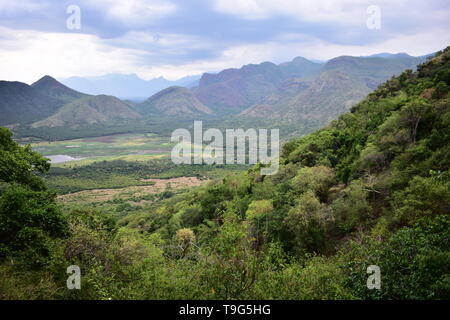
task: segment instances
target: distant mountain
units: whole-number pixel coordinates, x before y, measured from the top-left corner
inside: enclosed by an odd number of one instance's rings
[[[278,65],[268,62],[246,65],[239,69],[227,69],[215,74],[211,74],[207,73],[203,74],[198,87],[193,89],[194,95],[204,104],[216,111],[224,113],[238,112],[260,101],[266,97],[277,93],[278,86],[286,80],[295,77],[310,77],[319,72],[321,65],[307,60],[303,58],[297,58],[292,61]]]
[[[111,123],[126,119],[136,119],[142,117],[131,106],[115,97],[103,95],[93,96],[76,91],[66,86],[49,76],[45,76],[31,85],[19,82],[14,82],[0,81],[0,125],[11,125],[15,124],[30,125],[34,127],[56,127],[60,126],[77,127],[88,124],[98,124]]]
[[[279,66],[282,70],[284,74],[285,78],[297,77],[301,77],[305,78],[317,75],[324,63],[313,62],[302,57],[295,57],[292,61],[279,64]]]
[[[406,58],[413,57],[405,53],[399,53],[395,54],[389,53],[383,52],[385,53],[380,53],[367,56],[362,56],[365,57],[373,58],[375,57],[382,58],[386,58],[390,59],[394,58]]]
[[[288,91],[284,88],[280,88],[279,93],[270,97],[242,112],[240,115],[254,117],[270,117],[275,120],[285,123],[297,123],[307,121],[315,121],[319,124],[323,124],[335,118],[340,114],[349,110],[351,106],[360,100],[371,91],[364,83],[345,73],[335,70],[331,70],[323,72],[310,83],[303,83],[303,86],[299,86]]]
[[[143,101],[145,99],[161,90],[162,90],[171,86],[183,86],[189,88],[196,86],[201,76],[188,76],[175,81],[168,80],[161,77],[149,80],[144,80],[133,74],[124,75],[120,74],[109,74],[104,76],[92,77],[73,77],[65,79],[61,79],[61,82],[70,87],[80,91],[94,95],[103,94],[116,96],[122,99],[139,100]]]
[[[66,126],[75,127],[87,124],[101,124],[124,120],[150,116],[155,117],[168,115],[180,117],[194,115],[198,116],[214,114],[219,115],[238,115],[247,117],[272,119],[280,124],[287,123],[301,126],[308,121],[314,121],[317,125],[321,125],[344,112],[383,82],[406,69],[415,69],[417,65],[425,61],[427,56],[413,57],[403,53],[395,54],[382,53],[369,57],[342,56],[332,59],[325,63],[316,63],[300,57],[279,65],[269,62],[246,65],[238,69],[227,69],[214,74],[208,73],[203,74],[199,81],[197,76],[186,77],[175,82],[182,85],[172,86],[174,82],[162,78],[145,81],[134,75],[120,75],[116,74],[92,78],[71,78],[65,80],[66,86],[48,75],[30,85],[18,82],[0,81],[0,125],[31,124],[35,127],[48,126]],[[69,87],[71,82],[82,92],[95,93],[112,91],[117,95],[130,97],[130,102],[126,102],[109,95],[94,96],[80,92]],[[198,87],[187,88],[198,81]],[[136,102],[136,97],[140,97],[141,103]],[[159,87],[163,89],[155,93]]]
[[[278,88],[277,92],[268,96],[241,113],[241,116],[266,118],[270,117],[276,121],[284,123],[305,123],[309,121],[315,121],[316,125],[322,125],[348,110],[383,82],[407,69],[416,69],[417,65],[425,61],[426,57],[414,57],[404,54],[392,55],[380,54],[381,57],[362,57],[342,56],[330,60],[322,67],[319,75],[312,79],[300,79],[288,81]]]
[[[66,103],[86,95],[68,88],[49,76],[46,76],[31,85],[19,82],[0,81],[0,125],[23,124],[34,122],[48,117],[55,113]]]
[[[174,86],[163,90],[154,95],[142,103],[137,105],[136,109],[145,115],[154,114],[161,114],[174,116],[181,115],[196,115],[213,114],[212,110],[200,102],[187,88]]]
[[[66,104],[62,107],[53,115],[43,120],[37,122],[32,125],[34,127],[57,127],[61,126],[76,127],[88,124],[109,124],[119,120],[130,119],[139,119],[141,116],[127,104],[115,97],[103,95],[98,95],[96,96],[88,96],[78,99]]]
[[[374,90],[382,83],[394,75],[400,74],[402,72],[406,69],[415,69],[417,65],[425,61],[426,59],[422,57],[413,57],[406,54],[390,55],[389,58],[375,57],[364,57],[342,56],[330,60],[324,65],[323,70],[338,70],[346,73],[365,82],[368,87]]]

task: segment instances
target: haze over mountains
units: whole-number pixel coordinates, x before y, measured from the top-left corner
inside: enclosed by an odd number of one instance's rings
[[[427,56],[413,57],[406,54],[389,54],[384,53],[368,57],[341,56],[324,63],[313,62],[301,57],[277,65],[270,62],[246,65],[238,69],[227,69],[215,74],[207,73],[203,74],[195,87],[183,86],[172,86],[173,82],[161,78],[146,82],[133,75],[116,75],[99,78],[94,83],[106,85],[117,97],[130,94],[129,88],[133,88],[135,95],[148,98],[140,103],[127,102],[106,94],[92,95],[86,93],[95,92],[102,86],[86,88],[88,92],[82,92],[72,89],[49,76],[44,77],[30,86],[19,82],[0,81],[0,125],[25,125],[33,127],[77,127],[87,125],[106,124],[110,125],[123,120],[133,120],[143,118],[157,119],[161,116],[183,117],[224,116],[233,115],[248,119],[269,118],[281,124],[293,124],[316,120],[318,124],[323,124],[349,109],[384,81],[406,69],[415,69],[417,65],[425,61]],[[198,79],[194,76],[178,80],[192,85]],[[171,85],[156,93],[151,90],[169,83]]]
[[[197,86],[200,75],[187,76],[177,80],[173,81],[168,80],[162,77],[156,78],[149,80],[144,80],[133,74],[124,75],[120,74],[109,74],[104,76],[92,77],[72,77],[59,80],[65,85],[78,91],[94,95],[104,94],[109,95],[113,95],[121,99],[127,99],[131,100],[142,101],[154,94],[162,90],[171,86],[181,86],[189,88],[192,87]]]

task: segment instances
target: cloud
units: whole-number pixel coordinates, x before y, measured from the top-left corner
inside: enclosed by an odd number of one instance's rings
[[[13,13],[21,11],[33,12],[41,10],[47,8],[49,5],[49,3],[45,1],[38,2],[30,0],[13,1],[9,0],[0,0],[0,10],[7,13]]]
[[[73,2],[69,0],[18,1],[0,0],[0,78],[30,82],[45,74],[50,74],[57,77],[82,76],[94,76],[109,73],[136,73],[145,78],[164,76],[172,79],[184,76],[266,61],[281,62],[290,60],[296,56],[317,59],[327,59],[341,55],[365,55],[381,52],[406,52],[413,55],[421,55],[442,49],[449,44],[450,6],[448,0],[411,1],[365,0],[196,0],[76,0],[81,9],[81,30],[70,30],[66,29],[66,7]],[[366,27],[367,7],[373,4],[381,7],[381,30],[370,30]]]
[[[342,45],[329,42],[304,34],[286,35],[279,39],[265,43],[235,46],[224,50],[220,56],[214,59],[195,61],[183,64],[171,65],[161,65],[140,69],[137,73],[144,78],[150,78],[162,75],[172,79],[176,79],[191,74],[199,74],[210,71],[219,71],[228,68],[238,68],[245,64],[258,63],[268,61],[279,63],[292,60],[295,56],[302,56],[311,59],[327,60],[342,55],[364,56],[384,52],[398,53],[405,52],[415,56],[423,55],[435,52],[444,48],[450,43],[450,35],[445,30],[437,29],[431,29],[412,35],[401,35],[382,42],[369,45]]]
[[[51,33],[28,30],[15,31],[0,26],[0,32],[3,36],[0,40],[0,79],[9,80],[18,80],[30,83],[47,74],[57,77],[68,77],[74,75],[83,76],[112,73],[127,73],[138,68],[142,63],[147,53],[146,51],[116,47],[108,45],[95,35]]]
[[[314,0],[279,0],[275,1],[267,0],[214,0],[214,7],[217,11],[235,15],[247,19],[267,19],[271,17],[275,14],[279,14],[293,17],[297,19],[306,21],[325,22],[329,21],[338,22],[345,24],[353,24],[361,20],[366,18],[366,9],[369,5],[374,4],[374,0],[324,0],[320,1]],[[388,1],[377,1],[377,4],[381,2],[386,3]]]
[[[172,13],[176,10],[176,5],[167,0],[104,0],[88,1],[84,0],[81,5],[83,8],[93,8],[105,12],[110,19],[116,20],[129,27],[133,27],[151,24],[156,20],[163,18]]]

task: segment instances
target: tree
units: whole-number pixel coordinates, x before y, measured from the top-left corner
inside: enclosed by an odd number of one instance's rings
[[[329,189],[335,181],[335,176],[333,170],[325,166],[317,166],[313,167],[304,167],[299,170],[297,174],[292,181],[292,186],[295,191],[299,193],[303,193],[309,190],[315,192],[317,196],[319,196],[322,201],[326,201]]]
[[[5,128],[0,127],[0,181],[8,183],[16,183],[24,185],[34,190],[42,190],[46,189],[44,182],[35,174],[40,173],[44,173],[48,171],[50,167],[48,160],[32,150],[30,145],[23,147],[19,146],[16,142],[12,140],[12,132]]]
[[[30,146],[22,147],[12,140],[12,133],[7,128],[0,128],[0,181],[5,182],[9,185],[0,197],[0,259],[8,256],[25,258],[28,266],[42,266],[50,254],[50,250],[52,239],[64,236],[67,230],[67,222],[55,202],[55,194],[48,190],[41,178],[35,174],[39,172],[43,173],[48,170],[50,166],[48,160],[32,150]]]
[[[54,200],[55,196],[53,193],[46,191],[34,191],[21,186],[12,186],[6,190],[0,198],[0,259],[7,256],[23,258],[28,266],[42,266],[50,255],[51,240],[58,237],[62,237],[66,234],[67,228],[66,221]]]
[[[326,246],[326,227],[331,218],[325,207],[310,190],[300,196],[297,200],[297,205],[289,211],[288,215],[284,221],[285,228],[289,233],[293,250],[301,255],[310,252],[323,252]]]
[[[184,257],[187,252],[191,246],[191,245],[195,243],[195,235],[193,231],[191,229],[187,228],[182,228],[177,231],[175,237],[177,244],[181,247],[182,251],[182,256]]]
[[[410,133],[411,142],[414,143],[416,142],[417,130],[420,122],[427,112],[429,108],[429,106],[425,101],[421,100],[416,100],[407,104],[401,111],[401,117],[402,121],[409,127]]]

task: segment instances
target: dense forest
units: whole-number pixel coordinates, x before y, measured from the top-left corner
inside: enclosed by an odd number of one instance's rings
[[[40,178],[51,167],[39,154],[14,142],[10,130],[0,128],[0,299],[450,299],[449,251],[450,209],[450,95],[450,47],[412,71],[408,70],[382,84],[364,100],[324,128],[309,135],[292,140],[283,146],[279,173],[261,177],[259,164],[240,174],[231,175],[202,187],[155,202],[151,211],[116,218],[108,212],[89,210],[63,211],[55,201],[56,193]],[[82,273],[82,290],[68,290],[66,268],[71,265],[79,265]],[[366,285],[368,265],[379,265],[381,273],[381,290],[369,290]]]

